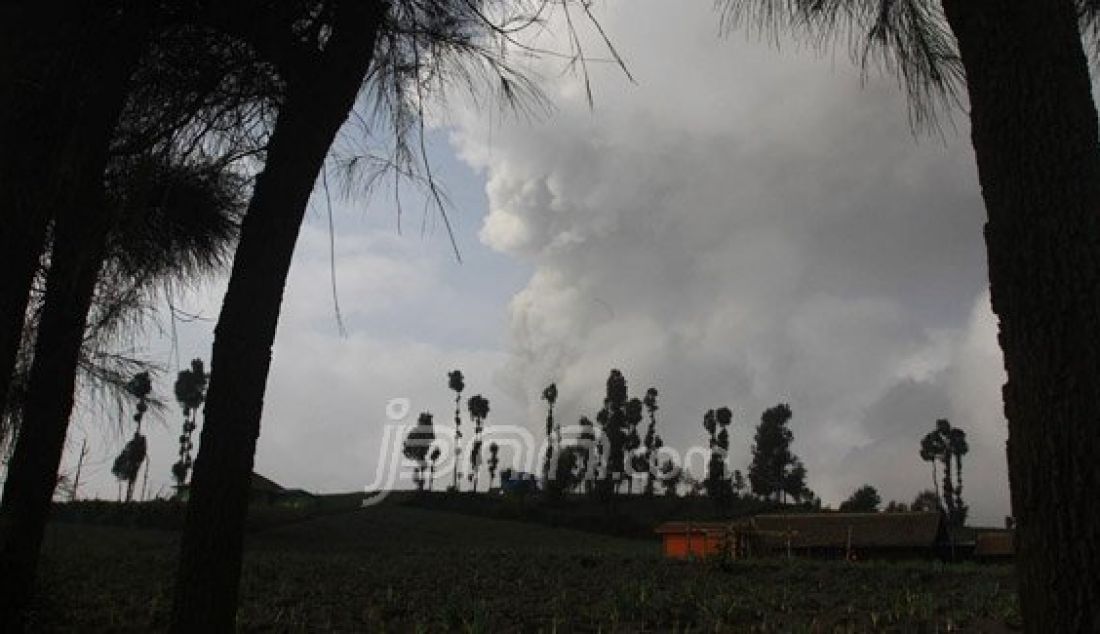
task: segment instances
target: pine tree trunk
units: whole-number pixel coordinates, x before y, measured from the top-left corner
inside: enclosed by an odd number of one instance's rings
[[[988,217],[986,236],[993,308],[1000,319],[1000,337],[1008,379],[1003,391],[1009,434],[1007,453],[1016,535],[1020,605],[1026,629],[1032,632],[1094,632],[1100,630],[1100,452],[1100,270],[1100,155],[1096,109],[1092,98],[1088,65],[1080,37],[1074,1],[1058,0],[1009,3],[990,0],[944,0],[944,6],[962,53],[970,94],[972,135]]]
[[[459,492],[459,482],[457,477],[458,471],[458,466],[461,455],[461,447],[460,443],[461,435],[460,427],[461,423],[460,403],[461,397],[461,393],[456,393],[455,426],[455,441],[454,454],[453,477],[453,481],[452,485],[455,492]]]
[[[0,613],[5,631],[19,631],[22,613],[31,592],[45,525],[60,463],[72,405],[77,362],[83,339],[85,321],[91,302],[104,240],[92,223],[83,223],[71,219],[59,219],[56,245],[65,247],[57,251],[47,279],[47,296],[39,327],[27,398],[23,412],[23,424],[17,439],[4,489],[2,534],[0,540]],[[87,252],[99,247],[99,260]]]
[[[0,518],[0,631],[18,631],[22,629],[23,612],[31,596],[40,549],[72,409],[78,360],[97,277],[104,258],[107,233],[112,220],[104,199],[103,176],[107,161],[109,142],[125,102],[128,81],[142,47],[142,38],[129,24],[113,24],[102,35],[107,34],[97,50],[85,59],[85,85],[73,89],[86,91],[78,119],[71,124],[73,132],[64,161],[70,178],[55,186],[63,190],[65,209],[52,215],[56,218],[51,262],[46,281],[46,294],[38,328],[21,428],[9,466]]]
[[[944,464],[945,466],[942,487],[949,521],[954,523],[956,516],[956,507],[952,481],[951,458],[950,451],[944,455]]]
[[[231,277],[216,329],[200,450],[195,463],[177,576],[172,629],[176,632],[226,632],[234,629],[242,558],[243,534],[251,474],[274,338],[287,274],[310,193],[337,132],[350,113],[372,58],[375,38],[386,5],[371,1],[339,3],[334,28],[324,52],[297,68],[287,79],[287,93],[269,142],[265,167],[257,181],[243,225]]]
[[[934,489],[936,496],[937,503],[942,509],[943,503],[940,494],[940,485],[938,477],[937,459],[934,456],[932,460],[933,472],[933,477]]]
[[[74,63],[82,39],[72,32],[82,22],[78,11],[58,13],[56,7],[45,7],[38,3],[22,3],[4,7],[0,27],[0,211],[4,218],[4,229],[0,234],[0,414],[6,410],[8,391],[19,354],[30,291],[44,245],[52,198],[67,193],[57,187],[63,146],[74,118],[77,99],[67,98],[73,92],[74,72],[84,66]]]

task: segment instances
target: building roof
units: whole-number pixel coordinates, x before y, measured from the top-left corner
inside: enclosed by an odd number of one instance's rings
[[[678,533],[685,533],[689,532],[696,533],[725,533],[730,526],[730,522],[702,522],[672,521],[660,524],[654,530],[657,534]]]
[[[268,493],[281,493],[285,490],[282,486],[263,476],[253,472],[251,475],[250,488],[253,492]]]
[[[935,512],[909,512],[905,513],[830,513],[759,515],[752,518],[752,526],[769,544],[786,544],[789,535],[791,548],[846,547],[850,543],[852,547],[875,547],[888,548],[929,547],[935,545],[940,538],[943,527],[941,514]]]

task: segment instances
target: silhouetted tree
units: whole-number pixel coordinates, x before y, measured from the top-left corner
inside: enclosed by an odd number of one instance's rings
[[[662,484],[664,496],[677,496],[678,485],[684,480],[684,474],[683,469],[679,466],[670,458],[665,458],[660,464],[658,469],[660,474],[660,480]]]
[[[949,522],[953,525],[960,526],[964,524],[968,509],[961,497],[961,459],[969,450],[965,431],[954,427],[945,419],[936,420],[935,429],[924,437],[921,442],[920,455],[922,459],[933,462],[934,473],[937,459],[943,464],[944,472],[942,487],[942,505],[945,507]],[[951,480],[954,472],[955,480]]]
[[[459,481],[457,475],[458,467],[461,460],[461,440],[462,436],[461,427],[462,420],[461,413],[461,395],[465,387],[463,373],[457,369],[448,373],[448,380],[449,388],[455,392],[454,430],[454,458],[452,487],[455,491],[459,491]]]
[[[943,512],[940,496],[934,490],[924,490],[917,494],[910,505],[911,511],[938,512]]]
[[[174,387],[175,397],[181,408],[184,420],[180,437],[179,459],[172,467],[172,474],[176,482],[177,491],[182,491],[192,464],[192,436],[197,424],[197,414],[205,398],[205,390],[207,378],[202,360],[197,358],[192,360],[190,369],[179,371]]]
[[[710,454],[705,482],[707,494],[717,505],[725,505],[729,501],[731,490],[726,474],[726,461],[729,450],[729,435],[728,428],[732,421],[732,411],[727,407],[722,407],[715,410],[709,410],[705,413],[703,425],[709,436]]]
[[[547,479],[552,475],[550,470],[552,458],[554,451],[553,433],[554,429],[553,409],[558,395],[558,391],[555,384],[552,383],[542,391],[542,399],[547,402],[547,413],[545,433],[546,439],[546,446],[543,464],[543,479]]]
[[[436,468],[438,461],[441,455],[441,451],[439,447],[435,445],[432,449],[429,455],[430,465],[430,473],[428,483],[428,488],[429,492],[433,490]]]
[[[596,437],[593,423],[588,417],[582,416],[578,421],[579,431],[577,438],[577,444],[582,450],[581,456],[583,477],[580,486],[583,492],[588,492],[590,486],[599,471],[598,458],[593,462],[593,455],[596,451]]]
[[[796,502],[812,501],[815,497],[813,491],[808,488],[806,484],[807,473],[804,465],[798,457],[793,457],[792,462],[783,479],[783,492]]]
[[[898,513],[907,512],[910,510],[908,505],[906,503],[897,501],[891,500],[887,505],[884,510],[885,512],[890,513]]]
[[[584,475],[583,466],[583,449],[575,445],[570,445],[561,448],[557,453],[557,458],[555,462],[555,470],[547,486],[547,492],[554,498],[560,497],[564,493],[573,489],[583,482]]]
[[[604,419],[600,419],[603,414],[602,411],[597,414],[597,422],[600,426],[601,431],[594,441],[594,448],[595,458],[594,467],[591,472],[591,481],[589,485],[589,492],[595,494],[602,494],[605,484],[607,468],[605,457],[607,450],[607,446],[606,437],[604,431],[605,426]]]
[[[491,489],[496,476],[499,463],[499,445],[495,442],[490,442],[489,449],[490,456],[487,462],[488,468],[490,475],[490,481],[489,485]]]
[[[112,314],[129,313],[131,320],[162,272],[150,267],[174,260],[176,249],[143,249],[143,257],[116,259],[130,247],[148,244],[149,230],[175,226],[165,219],[187,221],[202,214],[173,214],[195,198],[176,196],[185,181],[165,178],[155,165],[167,165],[178,175],[208,157],[220,163],[225,157],[205,133],[214,128],[209,89],[219,92],[217,76],[224,76],[225,47],[203,46],[211,41],[187,36],[188,68],[166,60],[165,43],[180,42],[180,29],[167,28],[156,14],[163,5],[90,4],[65,16],[77,5],[42,4],[61,24],[78,24],[79,33],[49,34],[50,44],[75,45],[78,55],[66,61],[40,50],[31,56],[74,73],[62,99],[80,106],[68,122],[52,118],[57,106],[49,106],[47,120],[57,131],[33,140],[45,150],[32,157],[9,152],[11,138],[4,133],[2,154],[35,166],[36,181],[50,184],[44,199],[34,185],[2,167],[0,205],[10,223],[2,235],[6,274],[9,237],[24,243],[19,251],[31,257],[31,274],[40,280],[31,294],[32,311],[16,310],[10,315],[20,323],[30,315],[22,348],[49,352],[32,356],[21,406],[23,451],[16,449],[4,501],[3,542],[0,629],[17,628],[8,617],[19,613],[24,591],[8,592],[6,588],[30,588],[45,517],[72,406],[75,375]],[[36,93],[56,67],[30,82],[0,82],[21,88],[5,92],[2,118],[6,129],[12,96]],[[5,323],[10,299],[28,306],[27,286],[7,280],[0,287]],[[213,58],[220,59],[214,74],[198,73],[214,83],[197,84],[191,71]],[[50,232],[11,230],[24,217],[51,225]],[[239,74],[232,93],[217,109],[251,89],[248,79]],[[21,335],[18,327],[4,333],[3,358]],[[47,111],[24,103],[13,110],[34,118]],[[19,191],[31,209],[9,207],[11,191]],[[218,142],[235,154],[242,148],[227,135]],[[135,228],[128,220],[133,209],[144,210]],[[0,401],[8,385],[6,363],[0,383]],[[247,125],[259,125],[263,118],[254,112]],[[265,75],[253,65],[250,75]]]
[[[479,394],[470,398],[467,403],[469,412],[474,425],[474,435],[469,458],[470,471],[469,478],[472,482],[473,489],[476,493],[481,462],[482,433],[484,420],[488,415],[490,410],[489,400]]]
[[[102,352],[123,327],[131,325],[157,284],[196,277],[225,263],[235,230],[241,182],[228,171],[225,156],[213,148],[205,159],[183,155],[177,137],[161,126],[178,94],[149,99],[135,94],[133,78],[148,72],[163,79],[159,62],[134,66],[147,43],[147,24],[134,30],[133,15],[89,5],[84,28],[102,38],[74,64],[83,78],[64,89],[82,104],[72,126],[66,128],[61,170],[69,175],[62,177],[48,165],[38,165],[52,190],[63,193],[39,209],[8,213],[6,190],[0,196],[6,219],[23,212],[48,219],[49,234],[9,234],[17,240],[29,242],[18,249],[33,256],[32,278],[40,281],[30,290],[21,282],[0,285],[3,307],[32,305],[25,329],[4,334],[0,356],[7,356],[9,344],[21,342],[28,362],[22,382],[18,417],[21,421],[9,465],[0,524],[0,629],[18,629],[31,588],[74,401],[74,391],[82,365],[96,348]],[[124,144],[134,127],[148,132],[150,121],[164,142]],[[83,366],[99,385],[113,383],[126,374],[115,369]],[[0,401],[9,391],[10,368],[0,359]],[[169,91],[194,95],[195,84],[185,81],[168,81]],[[141,439],[135,439],[120,468],[140,454]],[[101,29],[103,20],[125,25],[106,36]],[[197,126],[202,108],[190,108],[189,122]],[[190,43],[195,62],[203,57]],[[0,190],[10,183],[0,174]],[[240,148],[234,143],[226,143],[234,154]],[[13,318],[22,325],[24,312]],[[158,42],[174,39],[163,33]]]
[[[415,464],[414,474],[413,478],[418,491],[423,491],[425,480],[425,470],[427,466],[428,453],[435,438],[432,413],[424,412],[419,415],[417,425],[410,429],[405,441],[403,450],[404,456]]]
[[[625,406],[628,400],[626,379],[618,369],[612,369],[606,383],[606,394],[603,409],[597,414],[597,423],[601,426],[603,441],[600,448],[604,462],[604,476],[600,486],[603,496],[613,496],[625,471],[624,465],[625,447],[628,428]]]
[[[955,483],[953,488],[954,500],[954,514],[952,518],[955,524],[961,526],[965,524],[968,511],[968,507],[962,500],[962,457],[969,452],[969,447],[964,430],[952,426],[948,432],[948,453],[954,458],[955,468]]]
[[[755,432],[749,476],[753,493],[763,497],[772,497],[778,501],[782,501],[786,495],[796,491],[805,491],[805,471],[798,459],[789,449],[794,435],[787,426],[792,416],[791,408],[786,404],[780,404],[765,411]]]
[[[512,36],[514,21],[503,15],[505,30],[487,17],[524,11],[523,3],[311,0],[292,3],[141,3],[104,7],[97,3],[63,21],[71,30],[30,35],[48,44],[25,58],[6,55],[27,40],[3,37],[3,84],[26,88],[39,80],[37,70],[7,74],[29,58],[53,59],[51,46],[91,30],[98,37],[85,39],[61,66],[84,66],[65,79],[83,79],[107,98],[83,92],[61,80],[49,83],[79,94],[73,101],[80,129],[47,145],[64,149],[57,169],[46,170],[42,182],[67,193],[68,214],[48,216],[55,219],[50,273],[59,283],[47,283],[47,289],[65,287],[62,299],[46,302],[37,347],[55,357],[54,366],[72,365],[77,355],[91,287],[100,263],[94,250],[71,246],[99,247],[109,215],[101,212],[102,165],[115,150],[109,137],[117,116],[102,116],[120,110],[143,45],[164,35],[153,28],[131,28],[134,17],[160,19],[183,15],[234,39],[235,44],[265,58],[259,70],[278,73],[278,120],[269,128],[262,113],[241,118],[242,126],[270,132],[219,321],[211,362],[212,375],[200,452],[194,467],[191,501],[181,543],[182,556],[172,626],[177,631],[225,630],[232,626],[239,578],[241,534],[273,338],[286,276],[303,213],[328,148],[369,77],[372,96],[396,93],[397,131],[412,129],[409,101],[438,85],[464,84],[479,76],[499,77],[505,97],[512,100],[530,90],[530,83],[503,64],[503,40]],[[60,423],[71,407],[72,374],[32,370],[31,383],[40,385],[26,401],[50,421],[26,427],[48,450],[30,454],[49,469],[65,431]],[[14,540],[5,539],[4,553],[38,551],[39,524],[57,473],[48,478],[20,479],[17,513],[18,525],[31,527]],[[16,161],[40,166],[15,152],[8,161],[9,95],[26,90],[5,92],[0,147],[4,147],[1,204],[13,225],[26,217],[37,220],[43,233],[47,218],[8,202],[23,195],[7,168]],[[50,3],[39,26],[52,26],[60,11]],[[53,183],[52,177],[63,171],[78,172],[77,182]],[[31,111],[49,101],[37,100],[18,104],[18,112]],[[13,586],[31,587],[22,576],[4,573]],[[25,231],[3,232],[6,258],[9,235],[20,242]],[[91,29],[103,22],[121,22],[118,29]],[[65,122],[68,111],[63,110],[46,125]],[[465,63],[449,65],[457,59],[478,64],[476,73]],[[210,149],[209,143],[191,146],[198,154]],[[394,154],[416,155],[403,144]],[[4,322],[10,317],[6,291]],[[414,159],[399,160],[399,171]],[[13,566],[34,568],[19,560]]]
[[[878,512],[881,499],[876,489],[870,485],[864,485],[853,492],[849,498],[840,504],[839,509],[842,512],[865,513],[874,512]]]
[[[945,457],[947,450],[945,438],[939,433],[937,428],[923,436],[921,441],[919,454],[922,460],[931,463],[933,476],[934,492],[937,498],[940,499],[940,484],[937,465],[939,461]],[[941,506],[941,503],[937,502],[937,507]]]
[[[646,468],[647,477],[644,491],[645,495],[652,495],[654,491],[654,482],[658,466],[658,454],[663,445],[663,441],[656,431],[656,420],[655,415],[659,407],[657,403],[658,392],[656,388],[650,387],[647,391],[643,401],[649,420],[649,424],[643,442],[645,448]]]
[[[141,433],[141,427],[144,415],[148,408],[148,396],[152,389],[150,377],[146,371],[134,376],[127,386],[127,391],[137,399],[136,411],[132,418],[136,424],[136,430],[132,439],[128,442],[115,460],[112,467],[112,474],[121,481],[126,482],[126,489],[125,502],[132,502],[134,485],[141,467],[147,457],[147,445],[145,437]]]
[[[636,474],[647,469],[648,462],[643,455],[639,455],[638,450],[641,445],[641,439],[638,432],[638,426],[643,419],[643,406],[642,401],[636,398],[630,398],[624,406],[626,433],[623,445],[623,465],[629,467],[629,471],[625,471],[628,495],[632,493],[632,485]]]
[[[1081,387],[1080,382],[1100,375],[1100,282],[1100,242],[1093,237],[1100,233],[1100,146],[1089,56],[1100,34],[1100,3],[1084,0],[1006,3],[995,0],[776,2],[761,0],[723,0],[727,25],[747,21],[768,32],[789,28],[805,33],[814,42],[845,41],[864,61],[877,57],[898,74],[909,93],[917,122],[932,112],[929,103],[959,104],[960,84],[965,83],[971,134],[988,219],[985,229],[992,307],[997,316],[1008,381],[1003,391],[1008,431],[1009,479],[1017,522],[1016,558],[1022,619],[1028,631],[1095,631],[1100,629],[1100,548],[1080,549],[1080,544],[1096,542],[1096,526],[1100,525],[1100,463],[1092,458],[1100,454],[1100,390]]]
[[[739,470],[734,470],[731,481],[731,487],[736,497],[740,498],[745,491],[747,486],[743,473]]]

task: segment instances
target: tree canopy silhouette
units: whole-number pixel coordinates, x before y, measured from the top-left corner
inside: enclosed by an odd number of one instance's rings
[[[419,415],[416,425],[410,429],[403,446],[403,453],[406,459],[414,463],[414,474],[413,478],[418,491],[422,491],[427,480],[425,471],[428,467],[428,456],[435,439],[432,413],[424,412]]]
[[[863,485],[852,493],[849,497],[839,505],[839,511],[844,512],[863,513],[878,512],[882,500],[874,486],[868,485]]]
[[[941,499],[949,520],[953,525],[962,526],[965,522],[968,509],[962,498],[962,457],[970,451],[964,430],[952,426],[947,419],[938,419],[934,429],[922,438],[920,449],[920,456],[924,460],[932,463],[935,478],[937,460],[943,464],[944,474],[941,490],[936,482],[936,492],[938,496],[942,490]],[[953,482],[952,472],[956,476]]]
[[[796,500],[807,499],[813,496],[805,486],[806,471],[800,460],[790,451],[790,445],[793,439],[793,433],[787,426],[792,416],[792,412],[788,404],[780,404],[767,410],[762,414],[761,423],[757,426],[752,447],[752,459],[748,477],[754,494],[782,501],[789,495]]]

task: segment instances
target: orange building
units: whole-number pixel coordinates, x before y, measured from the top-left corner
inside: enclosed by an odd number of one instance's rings
[[[658,526],[654,531],[662,537],[664,555],[671,558],[682,559],[702,559],[721,554],[726,542],[730,524],[726,522],[667,522]]]

